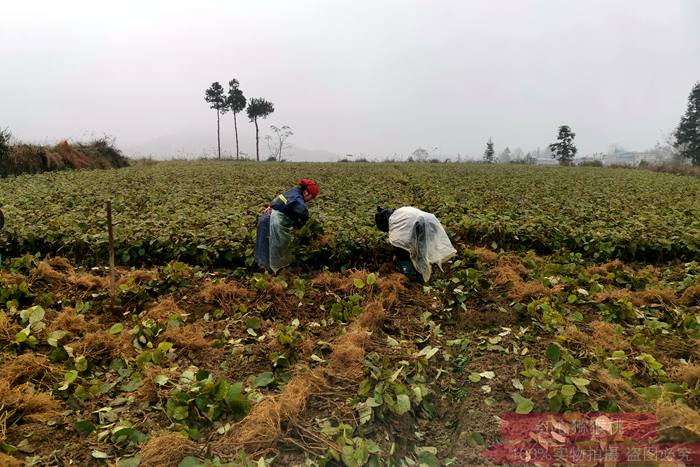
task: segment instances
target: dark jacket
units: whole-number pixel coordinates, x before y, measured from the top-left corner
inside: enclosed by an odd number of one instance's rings
[[[309,216],[307,207],[303,198],[303,191],[301,187],[294,187],[273,199],[270,204],[271,208],[281,212],[291,219],[296,228],[303,226],[307,221]]]

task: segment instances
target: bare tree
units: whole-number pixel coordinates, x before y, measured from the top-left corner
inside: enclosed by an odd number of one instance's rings
[[[427,150],[419,147],[412,152],[412,159],[416,161],[417,162],[424,162],[428,160],[429,154]]]
[[[294,134],[289,126],[285,125],[280,128],[273,125],[269,126],[275,136],[267,135],[265,138],[270,154],[270,158],[273,158],[279,162],[281,162],[284,149],[290,148],[286,141],[287,139]]]

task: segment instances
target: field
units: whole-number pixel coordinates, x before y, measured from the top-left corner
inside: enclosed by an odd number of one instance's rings
[[[576,412],[636,413],[656,417],[654,442],[683,442],[700,440],[700,180],[640,170],[457,164],[296,164],[213,162],[171,162],[112,170],[48,173],[0,180],[4,218],[0,280],[0,465],[350,465],[491,465],[481,452],[502,442],[498,420],[513,414]],[[394,270],[386,237],[372,226],[375,206],[413,205],[439,216],[459,254],[425,286],[409,282]],[[310,204],[312,221],[294,235],[295,264],[277,276],[259,273],[251,266],[256,217],[267,201],[302,177],[317,179],[322,194]],[[110,295],[105,204],[111,198],[115,225],[117,296]],[[554,433],[545,432],[524,447],[551,451],[569,442],[564,421]]]

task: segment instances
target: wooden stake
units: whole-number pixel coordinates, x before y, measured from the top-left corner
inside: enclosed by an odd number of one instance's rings
[[[111,200],[107,200],[107,213],[108,235],[109,260],[110,284],[111,305],[112,309],[114,308],[116,291],[115,288],[115,259],[114,250],[113,233]]]

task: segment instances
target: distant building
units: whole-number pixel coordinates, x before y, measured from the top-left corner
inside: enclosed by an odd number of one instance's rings
[[[582,164],[591,164],[596,162],[602,165],[604,160],[605,155],[601,153],[595,153],[590,155],[584,156],[574,159],[574,163],[577,165]]]
[[[610,154],[603,155],[603,164],[607,166],[612,165],[622,165],[637,166],[644,162],[651,165],[658,165],[665,162],[665,158],[660,154],[656,152],[639,152],[626,151],[622,152],[617,152]]]
[[[550,156],[551,157],[537,157],[533,160],[535,160],[535,165],[558,165],[559,163],[560,162],[556,159]]]

